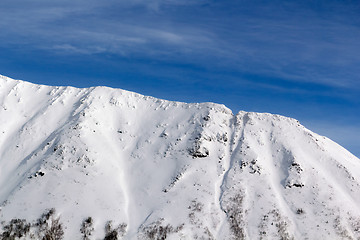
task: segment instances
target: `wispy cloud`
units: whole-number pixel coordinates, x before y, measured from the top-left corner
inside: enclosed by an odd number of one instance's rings
[[[289,81],[322,84],[335,87],[360,89],[360,71],[358,67],[360,63],[360,41],[360,21],[351,21],[352,13],[346,14],[347,7],[333,0],[327,6],[332,11],[318,10],[298,2],[276,6],[259,1],[260,7],[254,7],[254,3],[247,2],[235,3],[227,0],[223,3],[170,0],[101,1],[47,1],[41,0],[25,1],[21,5],[12,1],[6,0],[0,3],[1,15],[0,30],[5,37],[0,41],[0,45],[23,44],[29,47],[51,50],[56,50],[55,53],[72,54],[89,54],[108,53],[129,56],[135,55],[159,60],[185,62],[210,68],[217,67],[240,73],[261,75],[265,78],[277,78]]]
[[[161,20],[151,23],[142,18],[141,14],[128,16],[124,19],[118,19],[108,18],[106,10],[109,3],[103,4],[92,4],[88,5],[85,1],[78,1],[83,3],[83,5],[75,4],[70,4],[62,6],[49,6],[46,4],[23,6],[14,9],[14,11],[9,11],[13,6],[2,7],[0,11],[2,18],[0,25],[1,32],[8,37],[2,40],[0,44],[20,44],[29,45],[35,48],[64,50],[66,53],[88,54],[92,51],[89,49],[99,49],[116,54],[129,54],[141,52],[143,55],[161,53],[165,50],[172,52],[172,48],[178,51],[184,48],[193,49],[201,48],[213,40],[204,35],[204,31],[192,27],[182,26],[175,26],[167,27],[158,25]],[[159,4],[163,2],[178,4],[177,1],[135,1],[132,4],[120,1],[117,5],[126,6],[125,9],[135,5],[143,5],[147,7],[148,3]],[[90,16],[92,13],[100,14],[94,17]],[[148,12],[147,8],[140,13]],[[98,50],[93,51],[98,54]],[[135,21],[131,20],[133,17]]]

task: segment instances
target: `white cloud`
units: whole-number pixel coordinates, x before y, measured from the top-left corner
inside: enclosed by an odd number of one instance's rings
[[[200,2],[172,0],[160,0],[110,1],[102,2],[93,0],[87,1],[46,1],[42,0],[26,1],[22,5],[6,0],[0,3],[1,22],[0,27],[2,34],[7,37],[0,41],[0,45],[23,44],[36,48],[62,51],[67,54],[88,54],[106,52],[122,55],[140,54],[145,57],[153,57],[158,60],[165,57],[171,60],[179,60],[192,63],[219,67],[245,73],[254,74],[297,82],[318,83],[335,87],[359,89],[359,73],[360,55],[355,53],[360,52],[360,35],[359,26],[345,22],[318,17],[309,11],[283,16],[284,11],[271,9],[273,16],[249,15],[240,8],[238,14],[233,14],[214,9],[209,10],[211,15],[200,16],[186,15],[182,12],[167,12],[169,4],[174,8],[194,4],[200,4],[207,1]],[[139,10],[137,6],[142,6],[146,9]],[[195,6],[191,6],[186,10],[190,11]]]

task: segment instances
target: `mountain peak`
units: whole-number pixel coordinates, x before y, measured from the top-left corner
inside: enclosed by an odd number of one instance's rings
[[[29,230],[24,236],[42,236],[35,223],[42,217],[62,229],[64,239],[99,239],[112,235],[128,239],[241,239],[356,238],[360,238],[360,161],[339,145],[304,128],[297,120],[267,113],[252,113],[241,111],[235,115],[225,106],[212,103],[185,103],[162,100],[122,90],[100,87],[81,89],[70,87],[56,87],[36,85],[1,77],[0,90],[0,220],[4,221],[2,228],[3,235],[12,219],[22,219],[29,224]]]

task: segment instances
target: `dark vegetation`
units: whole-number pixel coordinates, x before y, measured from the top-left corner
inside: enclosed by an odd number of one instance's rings
[[[125,223],[120,224],[118,227],[114,228],[112,222],[110,221],[108,221],[105,226],[105,236],[104,240],[116,240],[120,238],[118,237],[122,237],[124,236],[126,232],[127,224]]]
[[[170,224],[164,225],[162,224],[164,220],[165,219],[161,219],[157,221],[152,223],[151,224],[144,227],[142,227],[142,231],[145,235],[145,238],[151,240],[163,240],[167,239],[168,235],[175,233],[177,233],[182,230],[183,226],[184,225],[182,225],[175,227],[171,226]]]
[[[32,223],[28,223],[25,219],[12,219],[9,223],[1,222],[0,239],[3,240],[13,240],[22,238],[27,239],[57,240],[63,239],[64,232],[62,224],[60,222],[60,218],[55,216],[55,209],[50,209],[43,213],[39,219]]]
[[[24,219],[13,219],[8,222],[4,221],[0,223],[0,240],[32,239],[41,240],[60,240],[64,239],[64,233],[63,226],[60,220],[60,217],[56,215],[55,209],[53,207],[52,209],[46,210],[38,219],[33,222],[29,223]],[[124,236],[126,232],[127,224],[123,223],[118,226],[114,228],[111,221],[108,221],[105,226],[105,235],[104,240],[115,240],[120,239]],[[79,230],[81,234],[81,239],[86,240],[90,240],[94,230],[93,223],[93,219],[89,217],[84,219]]]
[[[87,217],[83,222],[81,226],[80,231],[82,235],[82,239],[85,240],[90,240],[90,236],[91,236],[93,231],[94,231],[93,223],[93,219],[91,217]]]
[[[231,203],[225,210],[226,215],[230,225],[230,229],[232,232],[235,239],[240,239],[238,240],[245,239],[245,236],[246,237],[244,228],[245,226],[243,205],[244,196],[241,194],[236,194],[236,195],[230,198],[230,203]]]

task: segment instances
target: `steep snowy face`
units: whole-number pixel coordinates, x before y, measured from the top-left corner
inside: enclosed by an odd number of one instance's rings
[[[24,219],[29,223],[34,223],[45,212],[53,208],[55,217],[61,222],[64,239],[101,239],[112,234],[124,239],[316,239],[360,239],[360,160],[335,143],[306,129],[295,120],[277,115],[241,112],[234,116],[225,106],[211,103],[189,104],[161,100],[121,90],[102,87],[83,89],[42,86],[0,77],[0,221],[4,221],[0,232],[3,236],[11,219]],[[24,238],[40,238],[41,234],[35,228],[40,224],[31,224]],[[92,223],[88,235],[82,226]]]

